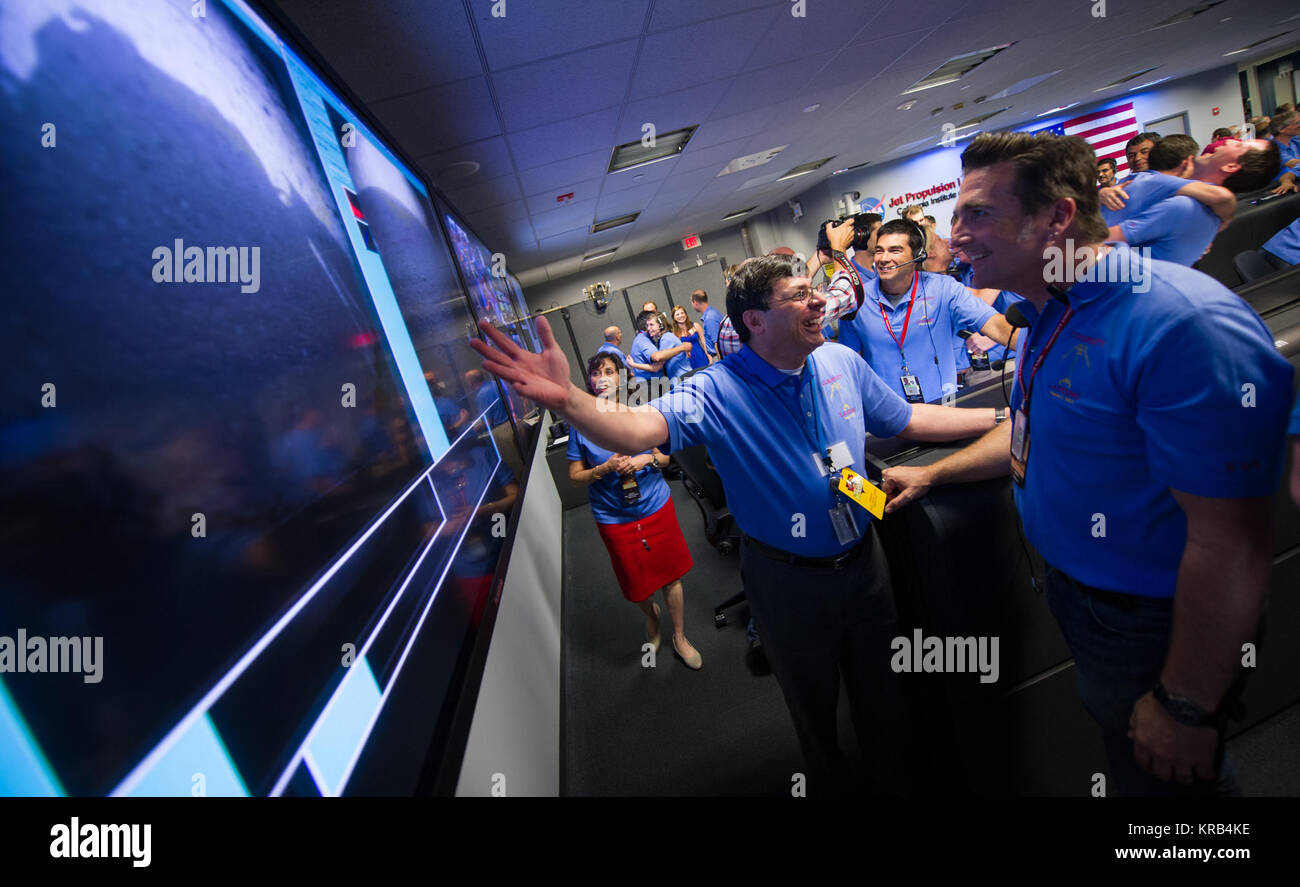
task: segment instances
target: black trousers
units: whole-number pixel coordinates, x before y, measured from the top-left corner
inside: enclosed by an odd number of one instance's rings
[[[898,632],[887,563],[872,525],[860,557],[839,569],[795,566],[769,558],[749,543],[742,543],[741,562],[743,582],[768,660],[785,697],[805,759],[808,795],[851,794],[856,788],[891,794],[907,794],[909,785],[906,761],[907,738],[900,677],[890,668],[891,642]],[[867,771],[863,785],[857,784],[837,738],[836,716],[841,678],[847,694],[851,718]]]

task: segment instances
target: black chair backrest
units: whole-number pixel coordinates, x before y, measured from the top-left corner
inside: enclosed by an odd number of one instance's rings
[[[716,510],[726,506],[726,496],[720,477],[709,461],[706,445],[701,444],[675,451],[672,456],[684,473],[702,492],[710,501]]]
[[[1244,281],[1248,283],[1271,274],[1277,270],[1261,250],[1247,250],[1239,253],[1234,257],[1233,262],[1235,268]]]

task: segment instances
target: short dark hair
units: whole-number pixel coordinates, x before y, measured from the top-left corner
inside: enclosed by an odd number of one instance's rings
[[[1231,191],[1238,194],[1251,192],[1262,188],[1276,178],[1281,168],[1281,159],[1277,142],[1269,141],[1266,148],[1247,151],[1239,159],[1240,169],[1225,178],[1222,184]]]
[[[1214,130],[1212,134],[1212,141],[1222,138],[1229,138],[1232,134],[1231,129],[1222,127]]]
[[[1273,114],[1278,115],[1295,110],[1295,104],[1289,102],[1278,105]]]
[[[1187,158],[1196,156],[1199,150],[1199,145],[1192,137],[1182,134],[1173,134],[1163,139],[1152,148],[1148,158],[1150,169],[1156,171],[1167,171],[1176,169],[1184,163]]]
[[[877,245],[881,238],[888,235],[900,234],[907,236],[909,247],[914,257],[918,255],[926,244],[926,239],[924,234],[916,223],[904,218],[889,221],[882,226],[877,233]]]
[[[706,304],[708,303],[708,297],[707,292],[701,289],[692,292],[691,297],[690,295],[691,300]]]
[[[1270,118],[1269,133],[1275,136],[1280,134],[1282,130],[1294,124],[1299,115],[1293,110],[1278,111]]]
[[[962,153],[963,173],[1001,163],[1009,163],[1014,173],[1013,192],[1025,213],[1035,213],[1049,206],[1057,199],[1071,198],[1076,206],[1076,224],[1079,234],[1089,242],[1105,241],[1109,230],[1101,216],[1096,177],[1096,162],[1094,149],[1083,138],[1042,133],[1034,135],[1012,132],[980,133]]]
[[[935,217],[931,215],[925,215],[924,218],[927,221],[933,224],[937,224],[937,221]]]
[[[779,255],[757,257],[742,263],[728,284],[726,298],[727,313],[741,342],[748,343],[751,333],[744,321],[743,315],[746,310],[767,310],[774,285],[778,280],[794,276],[793,263],[789,257]]]
[[[1109,165],[1113,171],[1117,169],[1117,162],[1115,158],[1112,157],[1100,158],[1097,163],[1098,167]]]
[[[617,358],[612,354],[608,352],[598,352],[589,358],[584,379],[589,393],[594,395],[595,393],[592,388],[590,378],[593,373],[603,362],[607,361],[614,365],[615,372],[626,372],[626,366]]]
[[[1159,133],[1153,132],[1141,132],[1130,139],[1126,144],[1126,151],[1144,141],[1150,141],[1154,144],[1158,144],[1163,138]]]
[[[658,318],[658,311],[643,310],[636,317],[635,325],[638,331],[645,332],[647,321],[652,318]]]

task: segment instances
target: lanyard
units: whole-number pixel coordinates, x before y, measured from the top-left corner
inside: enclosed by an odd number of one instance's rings
[[[796,385],[795,406],[793,410],[778,390],[773,392],[794,420],[815,452],[826,463],[830,462],[825,448],[821,446],[821,431],[818,413],[817,398],[818,383],[811,358],[805,361],[805,372],[808,378],[807,384],[811,386],[810,395],[812,406],[812,417],[813,431],[810,433],[802,415],[799,395],[803,381],[802,377],[795,377]],[[751,392],[755,390],[748,367],[737,375],[744,379]],[[737,362],[733,369],[740,369],[740,362]]]
[[[914,271],[914,281],[902,331],[901,338],[895,335],[888,317],[882,304],[878,302],[877,306],[879,309],[887,330],[895,343],[898,347],[905,363],[906,359],[903,350],[903,345],[905,341],[911,314],[914,305],[920,277],[919,271]]]
[[[1028,416],[1030,397],[1034,380],[1037,373],[1065,325],[1074,313],[1074,308],[1070,307],[1066,310],[1040,353],[1034,362],[1026,385],[1023,377],[1024,361],[1017,361],[1016,376],[1016,383],[1020,390],[1022,397],[1021,410]]]

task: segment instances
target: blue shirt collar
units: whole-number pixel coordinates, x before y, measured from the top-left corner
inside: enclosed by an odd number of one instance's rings
[[[755,352],[747,345],[742,345],[741,349],[732,356],[744,375],[754,378],[771,388],[775,388],[792,379],[799,380],[802,376],[792,376],[784,373],[770,364]],[[803,366],[807,367],[807,358]]]

